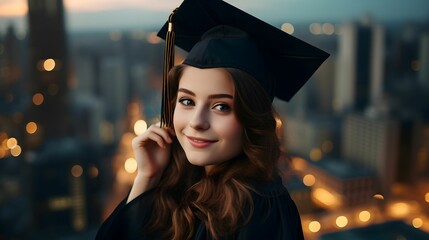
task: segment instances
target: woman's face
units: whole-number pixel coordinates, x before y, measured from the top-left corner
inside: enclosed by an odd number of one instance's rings
[[[236,118],[234,107],[234,84],[232,79],[228,73],[223,69],[217,68],[207,69],[203,69],[187,66],[184,71],[179,81],[176,104],[173,119],[173,123],[176,135],[190,163],[194,165],[206,167],[206,172],[214,165],[227,161],[239,154],[242,150],[242,140],[243,128]]]

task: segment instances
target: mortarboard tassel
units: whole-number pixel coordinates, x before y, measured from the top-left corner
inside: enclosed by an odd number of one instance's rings
[[[168,86],[168,74],[170,70],[174,65],[174,52],[175,54],[174,43],[175,35],[173,27],[173,17],[177,9],[170,14],[168,21],[168,30],[166,34],[166,40],[164,52],[164,62],[163,75],[162,92],[161,115],[161,126],[172,127],[172,111],[170,101],[170,94]]]

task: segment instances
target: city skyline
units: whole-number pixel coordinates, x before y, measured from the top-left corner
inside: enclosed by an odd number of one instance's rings
[[[150,29],[117,29],[118,24],[100,28],[97,22],[91,23],[98,14],[109,16],[110,11],[98,12],[85,11],[87,18],[79,19],[94,28],[84,32],[75,31],[63,20],[62,9],[52,10],[62,4],[63,0],[31,0],[30,3],[44,3],[41,10],[30,4],[29,33],[21,35],[14,24],[0,22],[0,131],[0,239],[34,237],[41,239],[64,237],[72,239],[92,238],[101,222],[126,195],[136,174],[137,166],[130,143],[132,138],[146,130],[147,126],[159,121],[164,43],[154,36],[159,24]],[[429,21],[387,23],[374,16],[373,21],[339,22],[318,21],[287,24],[281,27],[284,31],[295,30],[293,34],[330,53],[330,57],[289,103],[275,100],[274,104],[279,116],[279,136],[286,153],[279,158],[279,167],[284,183],[299,208],[304,233],[308,240],[333,240],[344,234],[358,236],[363,230],[366,239],[387,239],[374,236],[381,225],[385,232],[395,232],[395,238],[429,239],[429,101],[427,97],[429,89]],[[228,0],[232,5],[248,10],[266,9],[258,1]],[[144,4],[156,1],[108,0],[89,0],[90,4],[112,2],[112,11],[122,14],[116,7],[118,3]],[[164,10],[152,11],[154,20],[161,23],[170,12],[170,6]],[[317,0],[283,0],[287,4],[304,6]],[[0,0],[0,12],[4,9],[1,4],[7,2],[22,2],[26,5],[26,0]],[[176,51],[177,63],[182,60],[184,52]],[[134,18],[141,19],[140,9],[136,7]],[[326,0],[319,2],[331,4],[339,0]],[[72,2],[78,5],[81,1],[64,0],[66,4]],[[68,76],[61,75],[62,70],[68,70]],[[67,102],[60,101],[67,94]],[[372,2],[376,5],[386,0]],[[393,5],[400,1],[390,0]],[[52,17],[53,12],[62,14]],[[172,3],[180,0],[162,1]],[[361,12],[359,17],[368,16]],[[370,2],[364,0],[356,4]],[[47,125],[51,133],[45,131]],[[272,3],[280,0],[268,0]]]
[[[301,0],[272,0],[261,2],[252,2],[241,0],[229,0],[227,2],[273,24],[278,22],[329,21],[336,22],[357,19],[369,15],[381,22],[390,21],[429,21],[429,2],[422,0],[401,1],[397,0],[381,0],[377,1],[365,0],[359,2],[348,0],[331,0],[327,1]],[[143,1],[129,0],[107,0],[103,1],[97,0],[68,0],[64,1],[66,12],[66,24],[68,29],[72,31],[86,30],[132,28],[147,28],[160,26],[164,22],[171,10],[180,4],[182,0],[151,1],[147,0]],[[0,0],[0,31],[4,32],[8,25],[12,23],[17,27],[18,31],[25,31],[27,23],[25,18],[27,11],[27,0]]]

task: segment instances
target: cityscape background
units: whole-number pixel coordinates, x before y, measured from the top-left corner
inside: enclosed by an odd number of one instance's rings
[[[181,1],[90,0],[86,1],[56,0],[0,0],[0,239],[93,239],[98,227],[130,189],[137,168],[130,145],[132,138],[145,130],[147,126],[159,121],[160,97],[164,44],[155,34],[171,12]],[[279,165],[285,184],[300,209],[305,239],[331,240],[336,239],[429,239],[429,2],[422,0],[357,1],[275,0],[252,2],[241,0],[231,0],[230,3],[267,21],[275,26],[332,54],[304,87],[290,102],[273,101],[281,117],[280,135],[286,154],[280,160]],[[187,54],[177,48],[176,63],[180,62]]]

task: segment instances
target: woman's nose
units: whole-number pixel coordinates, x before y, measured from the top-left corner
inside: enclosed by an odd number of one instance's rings
[[[190,127],[197,130],[206,130],[210,127],[209,114],[208,110],[202,107],[198,108],[195,108],[195,110],[192,114],[192,117],[189,123]]]

